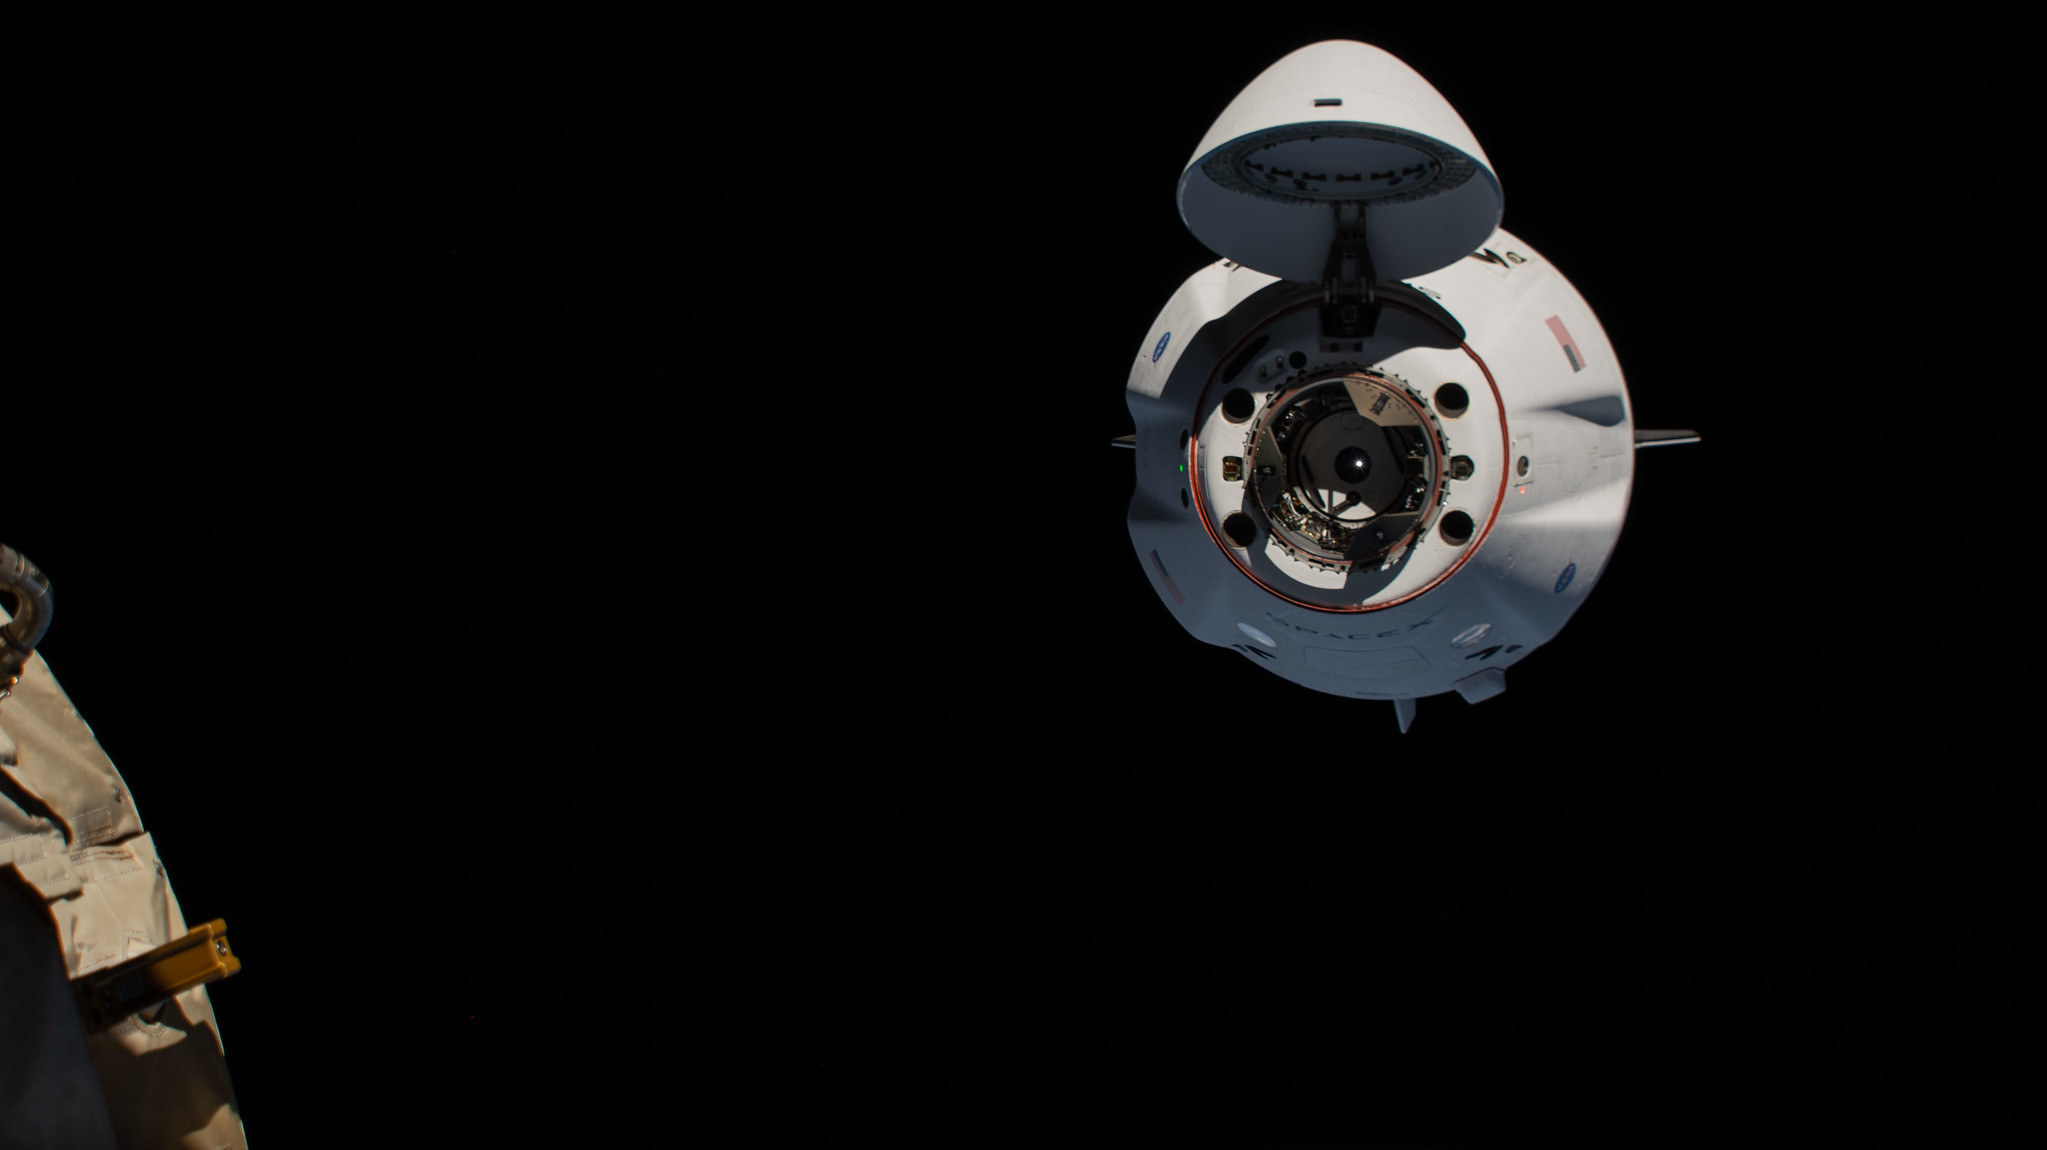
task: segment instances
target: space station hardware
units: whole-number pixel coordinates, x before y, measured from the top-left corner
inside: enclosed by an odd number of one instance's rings
[[[189,930],[184,936],[130,960],[74,981],[73,990],[89,1033],[105,1030],[127,1017],[148,1010],[193,987],[224,978],[240,970],[240,963],[229,948],[224,921],[217,919]],[[10,593],[15,602],[13,618],[0,631],[0,699],[20,682],[21,672],[51,622],[52,596],[48,580],[35,565],[6,544],[0,544],[0,593]]]
[[[1376,46],[1337,40],[1301,48],[1264,71],[1228,105],[1197,146],[1178,183],[1178,209],[1191,234],[1225,258],[1193,274],[1170,299],[1142,343],[1127,383],[1137,477],[1128,523],[1139,561],[1168,610],[1198,640],[1235,649],[1279,676],[1335,696],[1394,701],[1401,731],[1410,728],[1417,698],[1454,691],[1473,704],[1504,691],[1504,671],[1555,635],[1583,602],[1613,551],[1627,507],[1636,447],[1698,440],[1693,432],[1637,432],[1619,363],[1597,319],[1570,283],[1527,242],[1501,229],[1503,189],[1478,141],[1445,98],[1409,66]]]
[[[0,1046],[0,1145],[246,1145],[210,1003],[202,988],[241,969],[218,919],[188,930],[149,832],[143,827],[125,783],[35,650],[51,623],[50,583],[28,559],[0,544],[0,593],[13,601],[0,629],[0,1017],[10,1020],[7,1042]]]
[[[239,971],[240,963],[229,948],[224,920],[216,919],[191,929],[185,936],[131,960],[73,982],[88,1033],[105,1031],[128,1017],[148,1010],[191,988],[219,980]]]
[[[20,680],[21,671],[48,627],[51,611],[51,592],[46,578],[32,563],[4,543],[0,543],[0,592],[11,592],[15,602],[13,617],[0,631],[0,699],[4,697]]]

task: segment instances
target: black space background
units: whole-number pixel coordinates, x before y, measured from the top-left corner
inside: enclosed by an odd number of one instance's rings
[[[16,240],[0,535],[52,576],[58,609],[42,651],[133,787],[190,920],[227,917],[246,971],[213,992],[249,1132],[261,1146],[549,1135],[787,1145],[799,1130],[951,1144],[1286,1145],[1923,1141],[1970,1124],[2012,1081],[1969,1057],[1989,1008],[1968,997],[2005,929],[1977,910],[2008,841],[1987,823],[2020,758],[1961,701],[1984,683],[1954,644],[1955,564],[1999,541],[1941,516],[1969,457],[1930,378],[1982,334],[1934,307],[2003,224],[1933,94],[1965,87],[1996,108],[1999,83],[1900,32],[1719,21],[1651,36],[1567,21],[1359,17],[1192,29],[881,18],[730,33],[692,25],[185,26],[64,54],[15,112],[25,149],[7,177]],[[1507,189],[1505,225],[1562,268],[1598,313],[1627,371],[1638,426],[1699,428],[1706,443],[1643,456],[1621,545],[1578,618],[1484,706],[1431,698],[1404,739],[1389,707],[1316,696],[1178,630],[1129,550],[1123,378],[1153,315],[1207,254],[1178,223],[1172,187],[1208,123],[1249,79],[1291,49],[1327,37],[1374,41],[1414,65],[1462,111]],[[1962,189],[1940,228],[1912,209],[1929,183]]]

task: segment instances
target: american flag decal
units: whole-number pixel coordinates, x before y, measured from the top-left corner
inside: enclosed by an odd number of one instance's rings
[[[1584,362],[1572,338],[1559,317],[1553,315],[1545,321],[1565,353],[1575,373],[1583,370]]]

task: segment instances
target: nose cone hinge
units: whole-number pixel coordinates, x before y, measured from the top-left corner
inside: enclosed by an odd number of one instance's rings
[[[1336,232],[1324,270],[1323,299],[1320,310],[1322,337],[1331,340],[1370,338],[1375,332],[1378,309],[1373,286],[1376,281],[1364,227],[1365,209],[1362,201],[1341,201],[1334,204]]]

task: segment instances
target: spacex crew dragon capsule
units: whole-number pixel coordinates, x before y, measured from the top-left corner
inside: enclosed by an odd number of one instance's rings
[[[1593,587],[1616,544],[1627,507],[1637,446],[1697,441],[1696,433],[1635,431],[1621,368],[1597,319],[1570,283],[1526,242],[1501,229],[1503,189],[1476,139],[1446,99],[1400,59],[1367,44],[1334,40],[1301,48],[1267,69],[1230,103],[1197,146],[1177,185],[1180,214],[1193,235],[1225,258],[1196,272],[1172,296],[1144,339],[1127,383],[1137,481],[1127,523],[1139,560],[1166,607],[1197,640],[1234,648],[1273,673],[1329,695],[1393,701],[1404,733],[1420,697],[1453,691],[1475,704],[1505,690],[1505,670],[1557,634]]]

